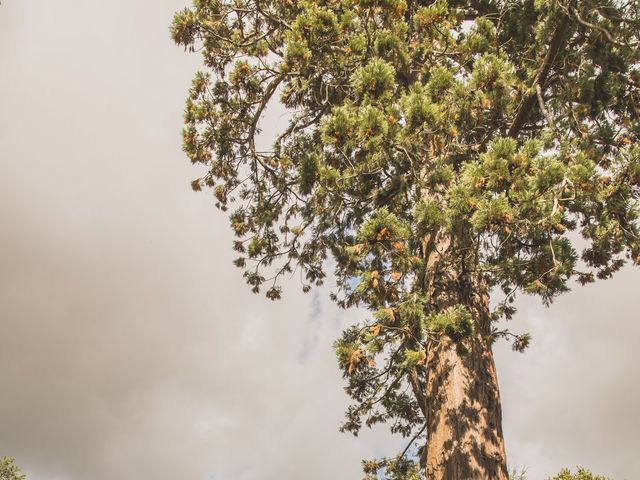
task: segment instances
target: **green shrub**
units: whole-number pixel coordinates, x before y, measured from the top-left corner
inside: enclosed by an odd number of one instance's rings
[[[568,469],[561,470],[558,474],[553,477],[550,477],[546,480],[612,480],[607,477],[595,475],[588,470],[578,467],[578,471],[574,474]],[[523,469],[519,471],[515,469],[511,470],[509,477],[510,480],[527,480],[526,469]]]
[[[582,468],[578,468],[577,472],[573,475],[569,469],[563,469],[560,473],[549,480],[611,480],[606,477],[595,475],[589,471]]]

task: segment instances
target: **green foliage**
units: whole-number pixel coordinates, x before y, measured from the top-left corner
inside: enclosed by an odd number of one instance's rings
[[[583,468],[579,468],[574,475],[569,469],[564,469],[557,475],[548,480],[610,480],[607,478],[602,476],[598,476]]]
[[[439,312],[431,314],[427,319],[427,329],[434,332],[445,334],[455,341],[459,341],[474,334],[475,329],[472,315],[463,305],[456,305]]]
[[[407,459],[403,456],[382,459],[378,460],[363,461],[363,470],[365,474],[362,480],[375,480],[379,478],[379,474],[384,476],[382,478],[390,480],[421,480],[419,464]]]
[[[522,468],[519,472],[518,470],[514,468],[509,471],[509,480],[525,480],[527,479],[526,474],[526,468]]]
[[[25,480],[26,476],[22,474],[19,468],[15,464],[13,458],[9,457],[3,457],[0,461],[0,480]]]
[[[352,86],[356,94],[364,101],[381,101],[390,99],[393,95],[396,87],[396,72],[394,66],[381,59],[375,57],[367,64],[356,71],[351,79]]]
[[[588,470],[579,467],[574,475],[569,469],[564,469],[556,475],[547,479],[548,480],[610,480],[609,478],[602,476],[595,475]],[[527,480],[526,472],[525,468],[519,472],[515,470],[512,471],[509,476],[510,480]]]
[[[410,377],[425,382],[430,342],[451,341],[463,351],[465,342],[482,333],[481,318],[465,285],[479,286],[498,300],[492,321],[514,316],[513,301],[518,292],[538,296],[547,304],[575,284],[608,278],[628,261],[639,263],[640,133],[640,16],[637,3],[608,0],[531,1],[285,0],[194,0],[192,6],[177,13],[171,28],[172,39],[189,50],[201,52],[206,71],[195,75],[185,109],[184,150],[192,162],[203,165],[207,172],[191,184],[195,190],[212,189],[219,209],[229,210],[237,264],[254,293],[264,291],[270,299],[281,298],[281,278],[300,273],[304,291],[323,283],[330,265],[339,286],[332,296],[341,306],[362,305],[374,313],[368,321],[347,331],[335,346],[354,404],[348,411],[344,429],[357,433],[361,426],[388,421],[393,431],[418,439],[424,420],[410,386]],[[264,115],[278,100],[288,111],[288,121],[267,149],[256,145]],[[531,337],[493,327],[489,339],[512,338],[514,350],[523,351]],[[434,239],[446,239],[446,251],[437,265],[430,256]],[[456,287],[435,285],[455,271]]]

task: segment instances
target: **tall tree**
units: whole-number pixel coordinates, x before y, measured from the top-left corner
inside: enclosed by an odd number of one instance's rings
[[[211,188],[222,211],[231,207],[230,224],[236,235],[237,264],[255,293],[263,289],[269,299],[281,298],[281,277],[299,271],[305,291],[323,282],[330,267],[338,284],[332,297],[342,306],[362,305],[372,312],[370,320],[346,330],[335,346],[353,402],[342,429],[357,434],[361,427],[383,422],[410,440],[405,450],[394,457],[363,462],[366,478],[507,479],[500,401],[491,344],[500,338],[512,339],[514,350],[524,350],[530,339],[498,326],[497,320],[514,316],[513,300],[518,292],[539,296],[548,304],[572,285],[609,277],[629,259],[640,263],[638,204],[640,185],[639,107],[640,101],[640,3],[636,0],[426,0],[194,0],[192,7],[177,13],[171,29],[175,42],[203,55],[205,71],[196,74],[185,111],[184,149],[193,163],[206,165],[206,174],[192,183],[193,189]],[[262,148],[257,140],[265,112],[279,102],[289,112],[288,120],[269,148]]]

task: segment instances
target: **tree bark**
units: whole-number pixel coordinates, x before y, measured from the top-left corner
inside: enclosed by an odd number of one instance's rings
[[[427,478],[431,480],[508,480],[503,434],[501,426],[501,408],[495,366],[491,349],[486,340],[477,335],[466,354],[461,354],[455,346],[444,342],[430,350],[430,375],[426,389],[428,417],[427,438]]]
[[[425,287],[432,300],[432,308],[438,312],[454,305],[464,305],[474,317],[475,334],[461,344],[456,344],[446,337],[431,341],[427,353],[426,405],[427,429],[426,462],[426,478],[430,480],[508,480],[508,475],[501,420],[501,407],[495,365],[490,340],[490,312],[488,291],[482,277],[464,273],[452,259],[451,237],[441,232],[424,240],[423,246],[427,267]]]

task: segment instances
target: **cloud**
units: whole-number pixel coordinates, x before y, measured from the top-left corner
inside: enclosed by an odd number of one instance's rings
[[[224,216],[214,210],[209,195],[191,193],[187,184],[197,173],[180,152],[179,132],[183,98],[198,61],[171,44],[167,29],[173,12],[186,4],[183,0],[90,2],[32,0],[28,2],[3,2],[0,18],[0,54],[4,60],[0,83],[0,236],[0,455],[14,455],[33,480],[192,479],[240,480],[358,478],[361,458],[395,451],[399,442],[379,429],[355,439],[337,432],[347,400],[330,346],[343,328],[366,313],[340,310],[329,302],[326,290],[304,296],[292,280],[282,302],[272,303],[250,294],[232,263],[231,238]],[[503,390],[506,431],[511,460],[541,477],[565,464],[582,463],[625,479],[640,468],[632,447],[639,422],[633,407],[640,402],[636,379],[638,325],[636,318],[638,271],[625,271],[618,279],[568,295],[549,311],[525,302],[516,326],[532,330],[535,339],[530,353],[517,355],[500,346],[497,362]]]

